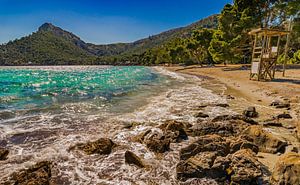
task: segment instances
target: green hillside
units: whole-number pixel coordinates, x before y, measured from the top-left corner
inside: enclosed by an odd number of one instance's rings
[[[49,23],[46,23],[39,27],[38,31],[28,36],[15,40],[3,45],[0,45],[0,65],[68,65],[91,64],[107,63],[111,64],[124,55],[141,54],[147,50],[158,46],[168,41],[178,37],[183,38],[189,37],[194,29],[200,27],[215,28],[217,25],[217,15],[212,16],[185,27],[170,30],[132,43],[121,43],[105,45],[97,45],[83,42],[79,37],[72,33],[64,30]],[[103,62],[98,60],[106,60]]]

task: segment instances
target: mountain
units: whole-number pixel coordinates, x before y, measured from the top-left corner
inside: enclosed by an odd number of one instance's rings
[[[189,37],[194,29],[201,27],[210,28],[215,28],[217,25],[217,15],[213,15],[188,26],[174,29],[143,39],[130,43],[120,43],[104,45],[96,45],[82,41],[79,37],[72,33],[55,26],[50,23],[46,23],[40,26],[37,31],[28,36],[12,41],[0,46],[0,65],[66,65],[93,64],[98,57],[112,57],[123,54],[131,55],[134,54],[140,54],[149,49],[160,45],[176,37]]]

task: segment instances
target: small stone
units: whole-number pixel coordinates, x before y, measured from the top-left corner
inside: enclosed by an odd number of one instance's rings
[[[0,160],[6,160],[9,153],[9,150],[2,148],[0,148]]]
[[[221,104],[216,104],[216,106],[225,108],[230,106],[228,105],[230,104],[224,103],[219,103]]]
[[[268,127],[282,127],[283,126],[282,123],[276,122],[265,122],[264,121],[263,126]]]
[[[194,115],[196,116],[194,117],[199,118],[208,118],[209,116],[209,115],[202,112],[200,112]]]
[[[132,152],[130,151],[126,151],[125,154],[125,162],[128,164],[133,164],[139,167],[144,168],[145,166],[143,162],[140,158],[141,157],[139,157]]]
[[[280,119],[292,119],[292,116],[291,115],[287,113],[285,113],[277,115],[277,118]]]
[[[255,107],[251,106],[252,107],[248,107],[245,111],[244,109],[243,115],[250,118],[254,118],[258,117],[258,112],[257,112]]]

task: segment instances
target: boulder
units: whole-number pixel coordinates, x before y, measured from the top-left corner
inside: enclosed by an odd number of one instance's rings
[[[176,169],[177,179],[183,181],[184,181],[190,178],[211,178],[223,183],[227,184],[241,184],[245,185],[260,184],[261,176],[262,176],[261,165],[257,160],[254,153],[250,150],[240,150],[232,154],[225,156],[219,156],[217,152],[210,151],[208,152],[202,152],[184,161],[181,161],[177,164]]]
[[[234,136],[238,134],[248,127],[249,125],[242,121],[236,120],[229,120],[231,121],[207,122],[201,122],[196,124],[192,127],[190,128],[192,136],[201,136],[209,134],[217,134],[221,136]]]
[[[288,185],[293,185],[300,184],[300,154],[294,153],[295,152],[290,152],[281,156],[278,160],[272,173],[270,180],[273,184]]]
[[[101,138],[97,140],[96,141],[84,143],[80,143],[70,148],[71,151],[73,149],[76,148],[80,150],[83,150],[87,155],[96,154],[102,154],[100,155],[110,154],[112,150],[115,145],[113,141],[107,138]]]
[[[125,163],[129,164],[133,164],[141,168],[144,168],[145,166],[145,165],[141,159],[136,155],[134,153],[130,151],[126,151],[125,154]]]
[[[207,178],[211,177],[212,173],[211,172],[211,167],[213,164],[217,156],[218,156],[216,152],[202,152],[184,161],[180,161],[177,165],[176,168],[177,179],[183,181],[184,181],[190,178],[202,178],[206,177]],[[221,174],[220,173],[220,177],[224,177],[225,173]]]
[[[199,137],[199,139],[186,147],[181,149],[180,152],[180,158],[181,160],[185,160],[196,155],[201,152],[215,152],[218,154],[216,155],[225,156],[230,152],[229,145],[229,143],[224,139],[220,136],[216,135],[206,135],[204,136]]]
[[[20,172],[16,172],[12,174],[12,178],[13,184],[18,185],[46,185],[50,184],[51,178],[51,162],[47,161],[42,161],[27,169],[21,170]]]
[[[0,160],[6,160],[9,153],[9,150],[2,148],[0,148]]]
[[[240,150],[233,154],[231,154],[225,157],[218,157],[214,162],[214,164],[211,169],[216,172],[221,171],[223,170],[226,174],[227,179],[230,181],[230,184],[236,184],[236,185],[240,184],[247,185],[262,184],[262,167],[261,163],[257,160],[255,155],[251,150],[245,149],[244,150]]]
[[[272,153],[279,153],[277,152],[283,153],[285,150],[286,145],[287,147],[287,142],[286,142],[279,138],[275,136],[271,133],[265,130],[264,130],[262,126],[254,125],[247,127],[243,132],[242,131],[241,137],[251,142],[252,142],[259,147],[259,151],[261,152]]]
[[[250,118],[254,118],[258,117],[258,112],[257,112],[255,107],[251,106],[252,107],[248,107],[245,111],[244,109],[243,115]]]

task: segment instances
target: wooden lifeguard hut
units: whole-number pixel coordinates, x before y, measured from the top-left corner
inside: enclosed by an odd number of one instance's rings
[[[254,36],[254,41],[252,55],[252,61],[251,66],[250,79],[255,79],[255,77],[258,81],[265,80],[270,80],[274,79],[275,75],[275,69],[279,51],[280,41],[282,37],[287,35],[290,33],[287,31],[283,31],[276,29],[259,28],[251,31],[248,34]]]

